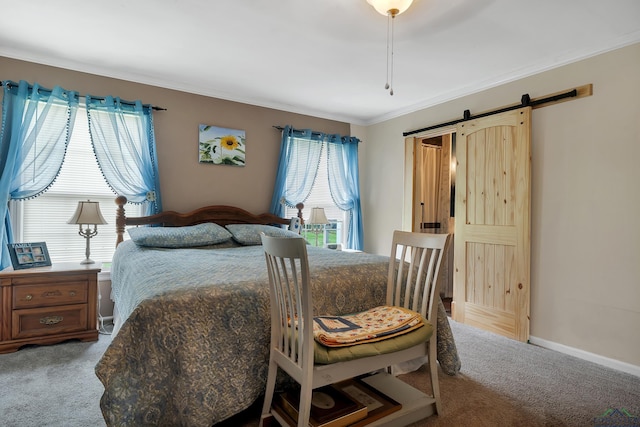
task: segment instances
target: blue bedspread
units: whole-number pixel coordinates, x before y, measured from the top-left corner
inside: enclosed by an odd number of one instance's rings
[[[261,245],[221,249],[164,249],[139,247],[129,240],[119,244],[111,266],[112,290],[117,309],[126,320],[96,367],[96,374],[106,388],[100,404],[108,426],[135,425],[210,426],[248,408],[263,392],[266,381],[269,346],[269,301],[266,265]],[[328,250],[309,246],[308,251],[315,313],[338,315],[362,310],[384,303],[389,258],[376,255]],[[446,373],[455,374],[461,366],[443,308],[438,324],[438,359]]]

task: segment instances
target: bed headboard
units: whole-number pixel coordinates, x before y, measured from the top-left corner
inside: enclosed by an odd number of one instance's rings
[[[187,213],[181,213],[173,211],[165,211],[154,215],[142,217],[127,217],[125,213],[125,207],[127,200],[125,196],[118,196],[115,200],[117,206],[116,215],[116,229],[117,237],[116,246],[123,241],[123,237],[126,225],[147,225],[156,224],[166,226],[182,226],[193,225],[208,222],[213,222],[223,226],[230,224],[275,224],[290,225],[291,218],[282,218],[270,213],[264,213],[257,215],[251,213],[241,208],[237,207],[222,205],[216,205],[203,207]],[[304,224],[302,213],[304,205],[300,203],[296,205],[297,211],[297,216],[300,220],[300,224]]]

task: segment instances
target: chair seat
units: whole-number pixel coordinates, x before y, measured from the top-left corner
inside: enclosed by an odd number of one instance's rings
[[[423,319],[424,325],[412,331],[402,335],[374,342],[357,344],[341,347],[327,347],[314,340],[314,364],[330,364],[383,354],[390,353],[406,349],[425,342],[429,340],[433,333],[434,327],[425,319]]]

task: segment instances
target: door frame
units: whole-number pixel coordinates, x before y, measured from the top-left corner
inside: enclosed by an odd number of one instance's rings
[[[412,231],[413,223],[413,206],[414,184],[414,147],[416,140],[427,138],[438,137],[456,132],[456,125],[450,125],[431,130],[405,137],[405,141],[404,148],[405,152],[404,159],[404,191],[402,215],[402,230],[407,231]]]

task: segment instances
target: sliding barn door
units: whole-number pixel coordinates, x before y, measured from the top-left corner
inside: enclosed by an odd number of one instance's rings
[[[530,161],[531,109],[527,107],[457,124],[456,152],[457,162],[454,251],[454,300],[452,306],[452,315],[454,320],[522,341],[527,341],[529,336],[530,270]]]

